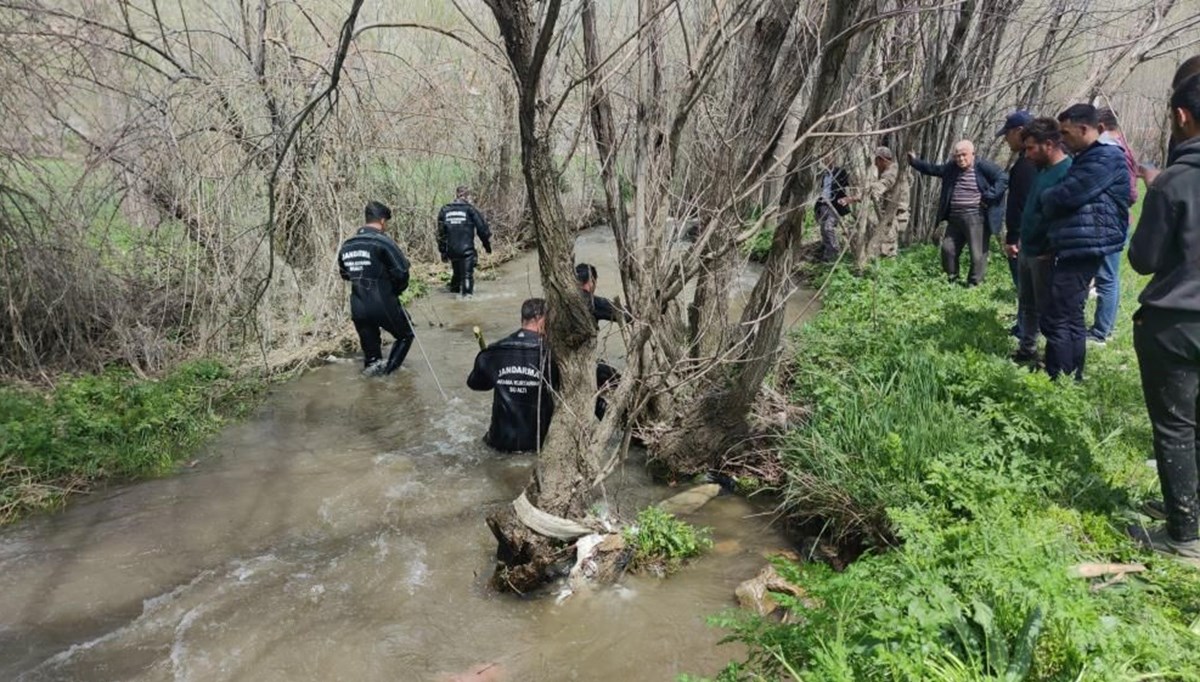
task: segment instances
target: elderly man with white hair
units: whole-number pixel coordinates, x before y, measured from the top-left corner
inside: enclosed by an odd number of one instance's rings
[[[951,282],[957,282],[959,274],[959,261],[964,245],[969,248],[971,263],[967,286],[982,284],[986,271],[989,234],[998,234],[1003,224],[1003,207],[1008,178],[1004,170],[990,161],[976,158],[974,144],[969,140],[962,140],[955,144],[952,159],[942,164],[936,164],[919,158],[911,151],[908,156],[910,165],[921,174],[942,178],[937,221],[948,223],[941,247],[943,270]]]

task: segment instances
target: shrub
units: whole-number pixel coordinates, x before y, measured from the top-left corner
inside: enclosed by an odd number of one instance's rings
[[[647,570],[661,574],[673,572],[687,559],[698,555],[713,545],[707,528],[697,528],[652,505],[639,512],[635,525],[624,531],[624,538],[634,552],[630,567],[634,570]]]

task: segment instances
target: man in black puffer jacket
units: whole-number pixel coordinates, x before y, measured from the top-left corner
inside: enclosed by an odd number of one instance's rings
[[[553,390],[558,384],[557,372],[552,360],[549,346],[544,337],[546,306],[544,299],[536,298],[524,301],[521,308],[521,329],[479,352],[467,381],[468,388],[479,391],[493,390],[493,401],[490,427],[484,439],[488,445],[503,452],[539,451],[554,412]]]
[[[1099,143],[1099,115],[1097,109],[1089,104],[1075,104],[1058,115],[1064,144],[1074,155],[1073,164],[1062,181],[1041,194],[1041,203],[1054,265],[1050,276],[1049,303],[1039,322],[1046,340],[1045,367],[1052,380],[1065,373],[1082,381],[1086,351],[1086,328],[1084,310],[1089,284],[1096,274],[1105,256],[1123,249],[1129,222],[1130,180],[1124,155],[1120,147]]]
[[[459,186],[456,190],[456,199],[442,208],[439,213],[437,243],[443,262],[448,261],[452,264],[452,277],[448,289],[454,293],[461,293],[464,298],[473,296],[474,271],[477,261],[477,253],[475,249],[475,238],[477,234],[487,254],[492,252],[490,230],[485,220],[471,202],[472,194],[467,186]]]
[[[387,222],[391,217],[390,208],[373,200],[365,208],[365,226],[343,243],[338,256],[339,271],[342,279],[352,282],[351,314],[364,354],[364,373],[370,375],[389,374],[400,367],[414,339],[414,334],[406,312],[397,298],[407,288],[409,277],[409,263],[395,242],[385,233]],[[388,331],[395,339],[387,361],[382,361],[380,328]]]

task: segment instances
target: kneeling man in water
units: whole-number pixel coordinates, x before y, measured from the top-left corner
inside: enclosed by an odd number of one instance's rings
[[[556,387],[558,379],[545,338],[546,302],[539,297],[523,301],[521,309],[521,329],[509,336],[488,346],[477,355],[473,369],[466,382],[471,389],[480,391],[493,390],[493,403],[490,427],[484,439],[489,446],[504,452],[514,452],[539,450],[553,415],[553,401],[552,389]]]

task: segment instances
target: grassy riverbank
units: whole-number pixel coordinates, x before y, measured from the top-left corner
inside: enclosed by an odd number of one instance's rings
[[[1144,281],[1125,270],[1117,338],[1103,348],[1089,348],[1086,383],[1053,382],[1008,362],[1014,293],[1002,258],[993,258],[987,284],[970,290],[943,283],[934,249],[924,246],[877,265],[861,279],[838,273],[828,287],[820,314],[798,334],[793,398],[813,411],[806,425],[789,435],[783,454],[788,471],[786,502],[792,515],[826,523],[825,536],[867,544],[869,551],[840,574],[817,562],[783,568],[808,594],[794,605],[799,623],[790,626],[731,614],[716,620],[752,648],[749,661],[731,665],[721,679],[876,680],[1061,680],[1200,679],[1200,572],[1136,549],[1122,533],[1142,500],[1158,497],[1156,476],[1145,460],[1152,456],[1150,429],[1142,399],[1129,319]],[[1071,567],[1084,562],[1143,562],[1148,570],[1120,581],[1071,577]]]
[[[101,374],[63,378],[50,390],[14,386],[0,387],[0,523],[6,523],[30,512],[59,506],[69,495],[86,491],[106,481],[161,475],[194,454],[199,446],[229,420],[242,415],[257,403],[266,383],[261,379],[235,377],[216,361],[197,361],[184,364],[158,380],[139,379],[126,370],[113,369]]]

